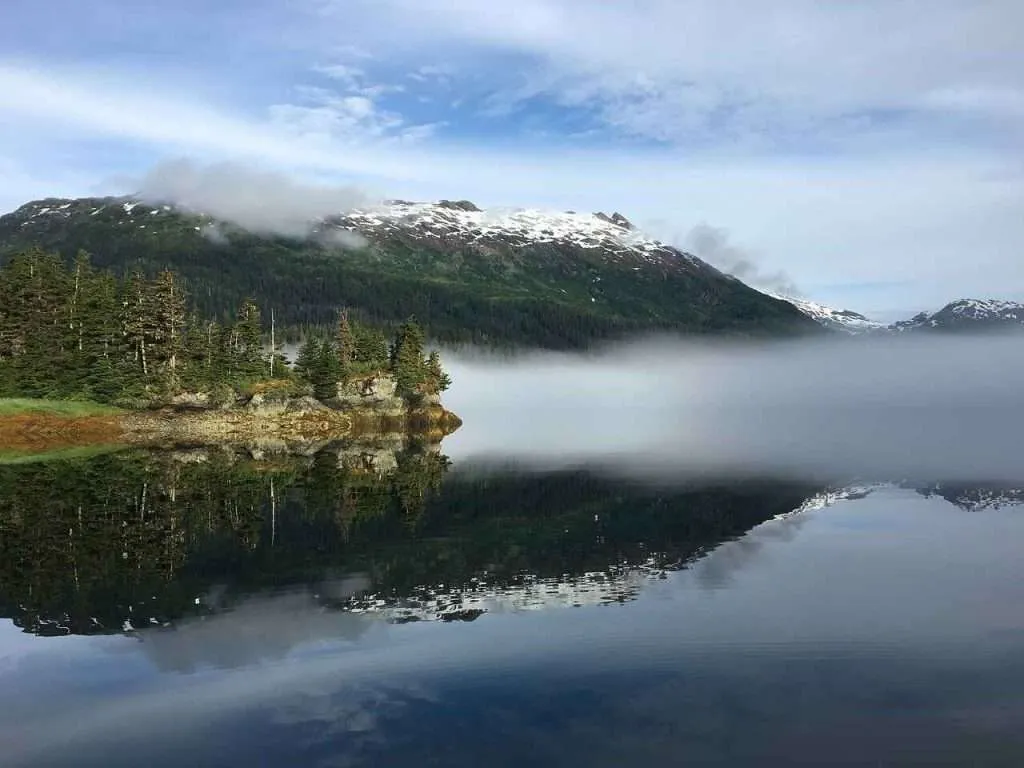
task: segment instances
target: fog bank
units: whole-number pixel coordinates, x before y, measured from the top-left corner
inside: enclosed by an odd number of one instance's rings
[[[932,337],[825,340],[759,344],[705,343],[665,338],[608,348],[591,355],[535,354],[511,358],[463,355],[446,357],[454,382],[446,401],[466,424],[445,442],[445,451],[461,464],[507,462],[543,466],[603,465],[623,472],[668,478],[695,473],[766,473],[807,477],[855,476],[882,479],[1024,479],[1021,449],[1024,421],[1024,336],[984,338]]]

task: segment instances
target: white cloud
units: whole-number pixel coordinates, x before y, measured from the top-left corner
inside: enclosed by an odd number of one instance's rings
[[[901,119],[944,92],[998,94],[998,98],[960,100],[958,107],[990,120],[1004,115],[1002,104],[1018,102],[1024,92],[1024,52],[1017,32],[1024,24],[1024,6],[1014,0],[990,0],[970,3],[942,0],[927,4],[881,0],[844,4],[794,0],[755,4],[744,0],[648,0],[636,3],[585,3],[574,0],[525,0],[515,3],[479,3],[474,0],[383,0],[371,3],[336,0],[337,13],[360,18],[359,35],[367,44],[388,43],[397,55],[428,60],[442,51],[484,68],[492,56],[519,56],[513,71],[523,75],[517,89],[504,77],[505,96],[513,99],[542,94],[562,103],[591,105],[605,121],[626,132],[662,139],[759,135],[790,139],[794,130],[826,134],[846,128],[852,115]]]
[[[352,187],[333,187],[299,183],[282,174],[256,170],[236,164],[221,164],[210,166],[199,166],[187,161],[161,163],[145,175],[138,183],[137,193],[142,199],[160,203],[170,203],[238,225],[249,231],[299,237],[308,236],[316,222],[323,217],[340,214],[369,201],[362,192]],[[361,241],[338,234],[334,241],[344,246],[362,245]],[[223,237],[223,233],[215,227],[206,233],[211,238]]]

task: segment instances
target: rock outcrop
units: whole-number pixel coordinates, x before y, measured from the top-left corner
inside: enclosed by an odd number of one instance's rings
[[[129,444],[165,447],[222,444],[239,446],[248,450],[301,452],[302,446],[321,444],[338,439],[373,436],[401,436],[411,433],[438,440],[458,428],[462,421],[444,408],[436,395],[425,396],[413,407],[397,394],[397,383],[390,375],[379,373],[338,383],[336,397],[321,401],[287,383],[277,388],[265,388],[233,402],[220,400],[211,393],[201,392],[181,393],[155,408],[132,412],[120,418],[121,441]]]

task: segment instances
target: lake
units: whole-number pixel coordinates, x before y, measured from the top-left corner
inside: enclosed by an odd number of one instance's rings
[[[0,764],[7,766],[402,766],[616,766],[638,764],[1024,764],[1024,581],[1021,564],[1024,512],[1018,491],[966,484],[800,480],[760,476],[645,478],[598,467],[558,467],[450,459],[436,445],[400,447],[327,446],[311,456],[249,456],[222,450],[116,453],[53,463],[0,466]]]

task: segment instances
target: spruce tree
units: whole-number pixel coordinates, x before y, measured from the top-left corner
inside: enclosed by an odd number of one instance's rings
[[[244,378],[253,379],[265,376],[268,369],[268,362],[262,344],[262,332],[260,308],[250,299],[245,299],[239,308],[230,338],[230,350],[234,371]]]
[[[439,353],[433,350],[429,355],[426,362],[427,379],[428,387],[433,394],[439,393],[448,389],[451,384],[451,378],[443,369],[441,362]]]
[[[361,325],[356,325],[353,330],[355,341],[355,350],[354,355],[355,363],[363,370],[383,369],[389,367],[389,351],[387,341],[383,333],[377,329]]]
[[[422,387],[427,377],[427,369],[423,354],[424,339],[423,332],[413,318],[409,318],[399,329],[392,346],[391,357],[391,368],[397,382],[399,394],[408,399],[417,399],[422,392]]]
[[[342,377],[346,377],[350,371],[355,358],[356,349],[355,338],[349,321],[347,307],[339,311],[335,337],[335,347]]]
[[[151,348],[151,358],[157,366],[157,373],[165,389],[169,391],[176,391],[180,385],[182,357],[184,349],[186,302],[183,289],[173,273],[166,270],[160,273],[152,285],[152,304],[155,314],[153,321],[153,336]]]

